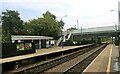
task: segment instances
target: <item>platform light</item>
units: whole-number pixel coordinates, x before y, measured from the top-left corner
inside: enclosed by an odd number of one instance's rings
[[[21,42],[21,40],[18,40],[18,42]]]
[[[64,35],[61,27],[62,35],[61,34],[62,39],[62,49],[64,46]],[[67,17],[67,15],[65,15],[61,17],[56,17],[59,18],[61,19],[61,26],[62,24],[62,19],[65,17]],[[63,28],[64,30],[64,25]]]
[[[12,39],[12,43],[15,43],[14,39],[13,41]]]

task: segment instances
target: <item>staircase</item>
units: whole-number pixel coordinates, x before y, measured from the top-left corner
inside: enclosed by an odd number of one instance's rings
[[[65,32],[63,32],[64,37],[63,38],[65,39],[65,42],[66,40],[69,40],[70,37],[71,36],[71,32],[70,31],[65,31]],[[60,37],[57,42],[57,47],[60,43],[62,41],[62,37]],[[68,35],[67,39],[66,39],[66,37]],[[69,35],[68,35],[69,34]]]

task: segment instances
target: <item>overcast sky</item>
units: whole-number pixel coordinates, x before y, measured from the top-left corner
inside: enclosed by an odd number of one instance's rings
[[[1,8],[0,12],[7,10],[5,9],[13,10],[17,10],[20,14],[20,16],[22,20],[26,21],[30,20],[34,18],[41,17],[43,13],[47,12],[45,11],[50,11],[50,12],[58,17],[63,17],[61,16],[67,15],[67,17],[64,17],[63,20],[65,23],[65,29],[72,27],[77,27],[77,19],[79,23],[79,29],[82,25],[83,28],[97,27],[106,26],[112,26],[115,24],[112,22],[118,22],[118,13],[116,12],[110,12],[110,10],[118,10],[118,1],[120,1],[120,0],[0,0],[0,10]],[[56,18],[59,20],[60,20],[60,18]]]

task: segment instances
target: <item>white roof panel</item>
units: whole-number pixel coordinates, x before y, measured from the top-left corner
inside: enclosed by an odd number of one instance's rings
[[[12,35],[11,38],[11,40],[44,40],[53,39],[53,37],[43,36],[29,36],[17,35]]]

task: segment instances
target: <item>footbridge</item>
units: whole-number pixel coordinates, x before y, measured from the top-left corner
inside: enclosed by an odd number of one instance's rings
[[[105,27],[101,27],[89,28],[83,28],[76,30],[71,30],[71,33],[74,35],[87,34],[96,34],[100,36],[106,36],[104,35],[110,36],[108,35],[113,36],[115,37],[117,33],[118,36],[120,32],[120,31],[117,26],[103,26]]]
[[[120,42],[120,27],[114,26],[103,26],[105,27],[100,27],[90,28],[86,28],[75,30],[71,30],[72,35],[77,36],[78,36],[78,37],[74,39],[81,38],[81,40],[85,40],[85,39],[89,40],[94,39],[100,39],[100,38],[104,39],[105,37],[108,38],[113,38],[111,39],[113,43],[114,41],[117,46]]]
[[[119,41],[120,35],[120,29],[116,26],[103,26],[105,27],[101,27],[87,28],[83,28],[75,30],[69,30],[64,32],[64,36],[63,39],[62,39],[62,37],[60,37],[57,43],[58,46],[59,44],[62,40],[63,40],[65,40],[65,41],[69,40],[71,36],[80,36],[77,38],[86,39],[84,38],[90,39],[96,37],[106,37],[104,36],[111,37],[115,37],[117,41],[118,39]]]

